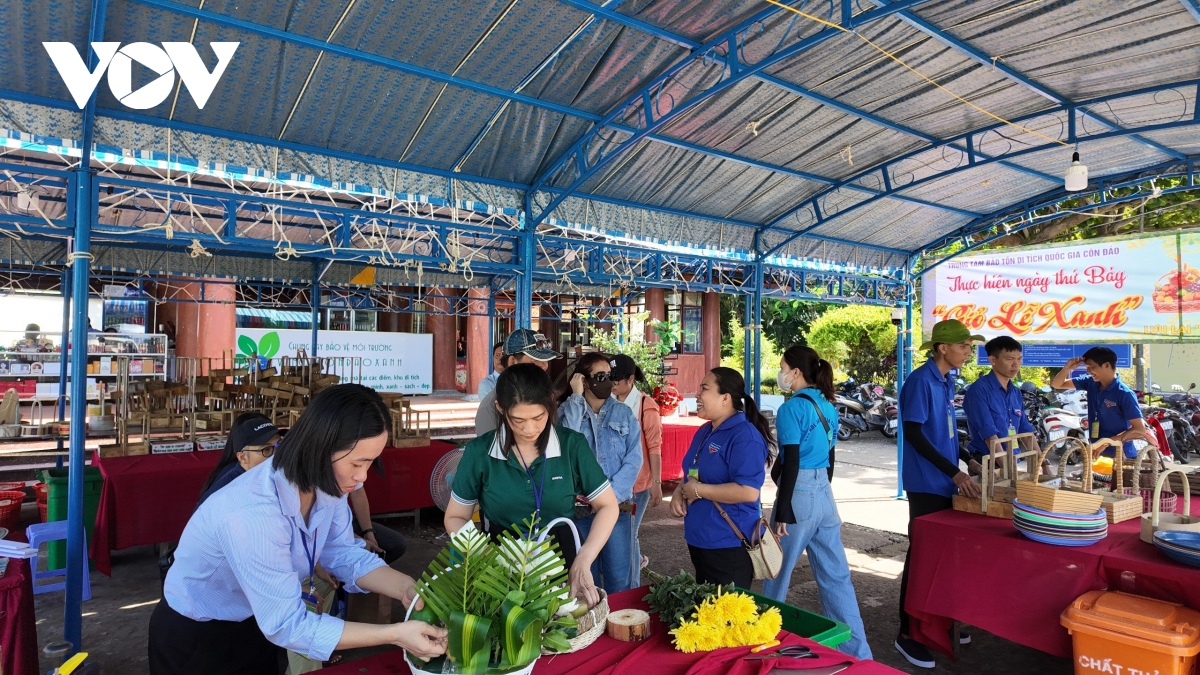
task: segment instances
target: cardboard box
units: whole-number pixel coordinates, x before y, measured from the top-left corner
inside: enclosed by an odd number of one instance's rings
[[[129,371],[131,375],[135,375],[142,374],[143,370],[143,361],[139,359],[134,359],[129,361]]]
[[[61,374],[61,362],[57,361],[48,361],[43,364],[43,374],[57,376]]]
[[[30,374],[35,375],[42,375],[44,372],[44,363],[40,362],[34,362],[30,364]]]
[[[99,364],[99,374],[104,375],[109,375],[114,374],[113,367],[113,362],[111,357],[101,357]]]
[[[16,375],[26,375],[30,374],[30,364],[18,362],[14,362],[10,364],[10,373]]]

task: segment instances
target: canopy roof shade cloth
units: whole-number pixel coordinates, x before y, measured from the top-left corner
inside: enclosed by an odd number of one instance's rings
[[[1077,146],[1097,189],[1104,178],[1192,176],[1200,144],[1196,101],[1200,67],[1200,11],[1195,0],[1081,0],[1063,3],[1014,3],[1003,0],[850,0],[826,3],[743,0],[482,0],[474,3],[274,0],[265,4],[163,0],[0,0],[0,126],[10,148],[62,139],[77,154],[81,114],[41,43],[61,40],[83,48],[95,18],[106,41],[165,43],[192,40],[208,71],[217,65],[213,42],[240,42],[202,109],[190,82],[147,109],[129,108],[102,81],[97,92],[97,162],[123,157],[175,161],[195,171],[225,171],[287,183],[304,180],[344,190],[409,195],[427,205],[469,203],[494,213],[518,213],[539,232],[592,231],[652,243],[683,242],[699,248],[759,255],[761,260],[832,261],[881,270],[905,269],[911,255],[972,234],[1019,228],[1058,212],[1019,219],[1037,204],[1063,197],[1062,176]],[[142,226],[130,220],[167,246],[186,247],[190,238]],[[264,228],[235,232],[232,239],[274,236]],[[205,243],[232,243],[201,228]]]
[[[1200,609],[1200,570],[1174,561],[1139,538],[1140,519],[1109,525],[1108,537],[1091,546],[1078,548],[1062,547],[1035,542],[1016,532],[1010,520],[948,510],[914,520],[907,601],[914,638],[949,655],[952,650],[949,637],[954,620],[965,622],[1001,637],[1058,656],[1071,657],[1071,638],[1059,622],[1060,613],[1074,600],[1087,591],[1108,588],[1185,604]],[[1200,497],[1192,498],[1193,513],[1200,508]]]
[[[873,661],[860,661],[811,641],[785,632],[781,633],[781,646],[796,644],[808,646],[821,659],[784,661],[774,660],[744,661],[744,657],[750,655],[750,647],[728,648],[714,651],[685,654],[674,649],[666,626],[652,613],[651,638],[641,642],[622,642],[603,635],[589,647],[571,654],[541,657],[534,666],[533,675],[640,675],[646,673],[657,675],[765,675],[775,668],[785,669],[791,666],[805,669],[842,663],[853,663],[849,668],[839,672],[849,675],[889,675],[901,672]],[[324,669],[321,675],[377,675],[412,672],[404,663],[399,649]],[[610,611],[629,608],[648,610],[642,598],[648,593],[648,587],[640,587],[609,596]]]

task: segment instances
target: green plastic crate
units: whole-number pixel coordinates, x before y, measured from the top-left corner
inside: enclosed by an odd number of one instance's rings
[[[47,486],[47,522],[67,520],[68,494],[69,490],[68,483],[69,468],[50,469],[39,472],[39,477]],[[84,483],[84,523],[89,549],[93,536],[95,522],[103,484],[103,478],[98,467],[87,466],[85,470]],[[47,570],[63,569],[66,564],[66,546],[64,540],[48,543],[47,560]],[[89,561],[91,568],[94,569],[94,561]]]
[[[814,613],[768,598],[749,590],[739,588],[738,590],[752,596],[757,604],[779,608],[782,616],[782,629],[811,640],[826,647],[835,648],[851,638],[851,631],[848,625]]]

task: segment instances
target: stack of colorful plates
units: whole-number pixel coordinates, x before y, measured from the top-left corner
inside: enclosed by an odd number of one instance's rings
[[[1154,533],[1154,544],[1167,556],[1179,562],[1190,565],[1200,567],[1200,533],[1196,532],[1174,530],[1159,530]]]
[[[1103,508],[1093,514],[1081,515],[1050,512],[1022,504],[1018,501],[1013,502],[1013,522],[1016,529],[1030,539],[1043,543],[1064,546],[1088,546],[1099,541],[1107,536],[1107,520]]]

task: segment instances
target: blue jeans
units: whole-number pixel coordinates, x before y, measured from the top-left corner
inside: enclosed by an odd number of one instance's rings
[[[651,490],[647,489],[633,494],[633,500],[636,505],[636,511],[633,517],[633,528],[634,544],[632,557],[635,568],[633,587],[641,587],[641,563],[642,555],[640,547],[640,526],[646,511],[649,507],[650,495]]]
[[[807,549],[809,562],[817,585],[820,602],[825,616],[849,625],[852,635],[851,639],[839,646],[839,650],[859,659],[872,659],[840,535],[841,522],[825,469],[811,470],[800,469],[792,497],[792,506],[798,523],[787,525],[788,534],[780,540],[783,553],[783,564],[780,574],[774,579],[764,580],[763,594],[777,601],[786,602],[792,572],[802,552]]]
[[[637,542],[633,527],[633,519],[630,513],[621,512],[606,543],[591,568],[592,575],[598,587],[603,588],[609,595],[635,587],[637,567],[632,561]],[[585,542],[590,532],[594,515],[587,518],[574,520],[581,542]]]

